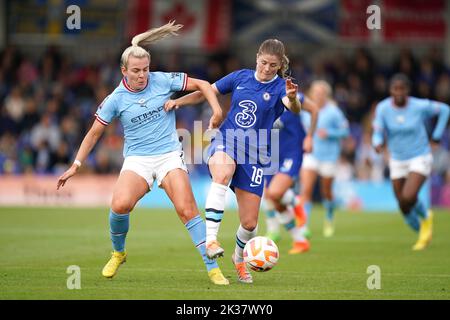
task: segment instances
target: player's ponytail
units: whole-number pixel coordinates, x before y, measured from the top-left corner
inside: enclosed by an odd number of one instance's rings
[[[283,78],[287,77],[286,73],[289,68],[289,60],[285,53],[285,49],[284,44],[280,41],[276,39],[266,39],[260,46],[258,51],[258,55],[264,54],[268,54],[277,56],[280,60],[281,66],[277,74]]]
[[[121,57],[121,66],[126,68],[129,56],[131,55],[138,58],[147,57],[150,61],[150,53],[147,51],[150,44],[155,42],[168,36],[177,35],[177,31],[184,26],[180,24],[175,25],[175,20],[174,20],[160,27],[151,29],[143,33],[137,35],[132,38],[131,42],[131,46],[126,49],[123,53]]]

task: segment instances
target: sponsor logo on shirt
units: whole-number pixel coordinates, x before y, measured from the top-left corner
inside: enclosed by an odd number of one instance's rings
[[[151,110],[140,115],[132,118],[131,121],[132,123],[136,124],[140,124],[151,121],[155,120],[161,117],[161,110],[162,112],[164,108],[165,107],[161,106],[156,109],[152,110]]]

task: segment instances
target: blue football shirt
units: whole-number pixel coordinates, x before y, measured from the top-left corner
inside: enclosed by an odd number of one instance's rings
[[[313,137],[313,148],[312,155],[320,161],[327,161],[334,162],[338,160],[340,153],[341,147],[340,145],[341,139],[349,135],[349,125],[347,120],[339,107],[332,103],[328,103],[319,110],[316,131]],[[309,128],[311,124],[311,117],[309,113],[302,113],[301,116],[305,129]],[[318,129],[325,129],[327,133],[327,137],[324,139],[319,137],[317,133]]]
[[[440,102],[412,97],[407,98],[406,106],[402,107],[395,106],[391,97],[389,97],[380,102],[377,106],[374,120],[373,121],[373,130],[372,143],[375,147],[384,143],[384,134],[386,134],[388,147],[391,157],[396,160],[406,160],[432,152],[431,151],[426,130],[425,119],[438,115],[438,122],[432,134],[433,139],[439,140],[443,133],[449,117],[449,106]]]
[[[285,80],[278,76],[267,82],[261,82],[256,79],[255,70],[243,69],[231,73],[214,83],[221,94],[232,93],[231,102],[231,108],[219,129],[222,137],[227,139],[226,143],[227,145],[235,143],[238,152],[248,154],[258,150],[260,156],[265,155],[270,156],[270,139],[271,131],[274,121],[282,114],[285,109],[282,99],[286,94],[285,87]],[[241,138],[245,135],[245,139]]]

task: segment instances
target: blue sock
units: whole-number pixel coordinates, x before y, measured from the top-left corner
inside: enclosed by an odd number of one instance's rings
[[[334,201],[332,200],[325,200],[324,199],[323,204],[326,210],[326,218],[327,220],[332,221],[334,217]]]
[[[285,224],[284,225],[285,229],[288,231],[292,230],[296,225],[295,219],[292,219],[291,221]]]
[[[111,208],[109,217],[110,229],[110,233],[112,244],[114,250],[120,252],[125,252],[125,241],[127,233],[129,229],[129,213],[125,214],[118,214],[112,211]]]
[[[420,228],[420,224],[418,216],[415,210],[413,209],[408,213],[410,214],[404,215],[405,222],[415,231],[418,232]]]
[[[206,255],[206,227],[205,223],[201,217],[197,215],[186,223],[185,225],[189,233],[194,244],[200,253],[208,271],[214,268],[218,268],[218,265],[216,261],[208,258]]]
[[[312,202],[308,202],[310,201],[304,203],[304,209],[306,213],[307,217],[307,223],[305,224],[309,225],[311,212],[312,210],[312,206],[313,206]]]
[[[428,213],[427,209],[423,203],[422,201],[418,200],[417,201],[413,209],[421,219],[425,219],[428,217]]]
[[[276,216],[276,211],[274,210],[266,210],[265,213],[267,218],[275,218]]]

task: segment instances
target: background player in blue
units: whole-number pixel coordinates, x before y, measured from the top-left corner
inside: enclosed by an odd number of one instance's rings
[[[419,232],[419,237],[412,250],[422,250],[430,243],[432,236],[432,214],[418,198],[419,190],[430,174],[433,161],[425,124],[426,119],[438,115],[438,121],[432,133],[432,139],[436,144],[440,139],[446,126],[449,116],[449,106],[440,102],[408,96],[410,87],[408,78],[402,74],[397,74],[392,77],[390,84],[390,96],[379,103],[376,108],[376,113],[373,122],[373,129],[372,144],[378,153],[382,152],[386,137],[390,158],[389,165],[391,178],[395,195],[406,222],[412,229]]]
[[[284,45],[281,41],[274,39],[268,39],[262,43],[256,56],[256,70],[243,69],[231,73],[213,84],[213,88],[217,94],[223,94],[232,93],[231,108],[215,137],[212,139],[209,151],[208,167],[213,180],[206,202],[207,248],[207,255],[211,258],[222,256],[224,251],[217,240],[217,236],[225,206],[225,196],[229,183],[236,195],[240,220],[240,225],[237,231],[235,251],[232,258],[240,282],[247,283],[253,283],[252,278],[243,261],[243,249],[248,240],[256,236],[259,209],[263,191],[264,175],[263,167],[270,162],[270,134],[274,121],[283,113],[285,106],[295,113],[300,112],[301,104],[297,96],[298,86],[289,79],[285,81],[284,74],[288,67],[289,60],[285,55]],[[204,100],[202,92],[196,92],[165,104],[168,109],[183,105],[199,103]]]
[[[334,231],[334,214],[335,204],[332,192],[332,186],[336,170],[336,166],[340,153],[340,141],[349,134],[348,122],[340,109],[332,101],[332,90],[330,85],[326,81],[320,80],[316,80],[311,85],[309,92],[309,97],[318,105],[319,109],[317,128],[313,138],[313,153],[305,154],[301,171],[301,197],[303,205],[307,215],[307,224],[309,222],[312,206],[312,195],[314,186],[318,175],[321,177],[320,183],[323,202],[326,211],[326,215],[323,232],[325,237],[329,237],[333,235]],[[303,113],[301,116],[305,129],[309,127],[311,122],[309,114]],[[310,231],[306,229],[307,235]]]
[[[112,257],[102,271],[103,276],[109,278],[113,277],[122,263],[126,261],[125,240],[129,227],[129,215],[138,200],[151,190],[154,180],[163,188],[173,203],[179,217],[186,227],[207,268],[209,277],[214,284],[227,285],[228,281],[221,272],[215,260],[207,258],[205,245],[206,227],[200,215],[194,199],[175,126],[175,111],[167,112],[162,107],[174,92],[186,90],[200,90],[207,98],[214,112],[209,126],[214,127],[219,125],[222,117],[220,106],[210,84],[206,81],[190,78],[184,73],[149,72],[150,54],[142,47],[175,32],[183,26],[172,23],[133,37],[132,45],[123,52],[121,60],[121,70],[124,77],[119,85],[102,103],[98,108],[94,123],[81,144],[74,163],[58,180],[57,188],[62,187],[77,171],[104,131],[107,125],[116,117],[120,120],[124,130],[124,146],[123,153],[125,158],[121,172],[114,189],[110,213],[110,231],[113,249]]]
[[[307,111],[311,114],[311,125],[307,135],[305,132],[299,116],[287,110],[275,121],[274,128],[279,129],[279,160],[280,166],[279,171],[273,175],[265,176],[266,187],[264,193],[266,208],[266,214],[267,236],[277,242],[280,238],[279,228],[281,223],[291,235],[293,239],[293,246],[288,254],[297,254],[309,250],[309,241],[304,237],[302,226],[306,221],[306,217],[302,206],[298,198],[295,194],[292,188],[298,177],[303,158],[303,151],[310,153],[312,151],[313,143],[312,139],[317,122],[318,108],[313,102],[299,93],[299,99],[302,104],[303,109]]]

